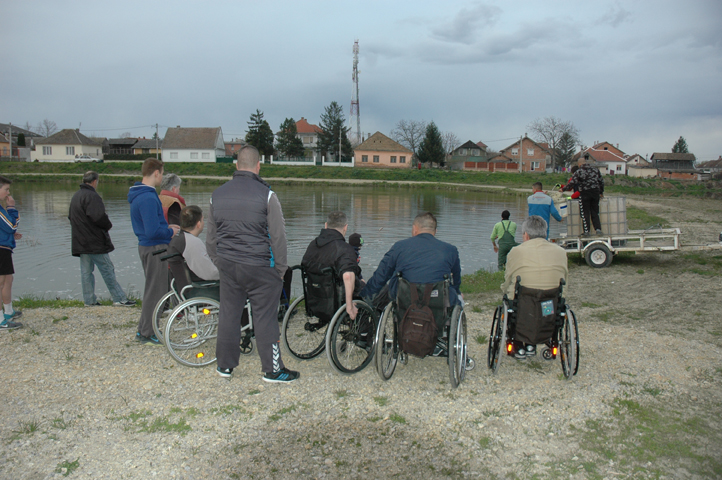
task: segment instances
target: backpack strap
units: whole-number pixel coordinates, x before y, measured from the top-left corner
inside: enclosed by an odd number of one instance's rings
[[[430,284],[426,284],[425,287],[424,295],[423,300],[423,306],[429,306],[430,303],[431,293],[433,289],[434,285]]]
[[[417,285],[412,283],[410,283],[410,293],[411,305],[418,305],[420,304],[419,299]]]

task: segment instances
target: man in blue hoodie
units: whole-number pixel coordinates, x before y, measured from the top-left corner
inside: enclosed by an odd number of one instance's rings
[[[156,251],[167,248],[170,241],[179,231],[180,227],[176,225],[169,225],[164,218],[162,204],[155,189],[161,184],[163,177],[163,162],[154,158],[147,158],[144,162],[142,168],[143,178],[141,182],[136,182],[129,190],[128,198],[133,230],[139,241],[138,249],[145,275],[145,282],[142,306],[142,311],[135,339],[142,343],[152,345],[161,345],[159,341],[154,334],[152,324],[153,311],[157,303],[169,289],[167,267],[162,264],[159,255],[151,255]]]
[[[557,210],[551,197],[542,192],[542,182],[537,182],[532,185],[532,195],[528,197],[528,216],[534,215],[539,216],[545,220],[547,224],[547,234],[546,238],[548,239],[549,235],[549,229],[550,217],[554,217],[557,221],[561,222],[563,218]]]

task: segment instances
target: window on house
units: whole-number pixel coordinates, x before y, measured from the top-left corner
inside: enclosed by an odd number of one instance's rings
[[[209,152],[203,152],[202,155],[202,159],[210,159],[210,155]]]
[[[466,154],[466,149],[459,149],[459,155],[461,156],[465,156]]]
[[[399,163],[406,163],[406,157],[404,156],[400,156],[399,159]]]
[[[363,162],[367,163],[368,161],[368,155],[362,155],[362,162]]]
[[[538,170],[540,166],[540,162],[531,162],[531,171]]]
[[[397,157],[395,156],[391,156],[390,159],[390,163],[396,163],[396,161]]]
[[[303,137],[303,143],[312,143],[312,137],[305,137],[307,136]]]
[[[517,148],[512,148],[511,153],[513,155],[518,155],[519,153],[519,149]]]
[[[474,149],[472,150],[471,150],[470,154],[473,156],[478,156],[479,154],[479,150]]]
[[[43,155],[52,155],[52,147],[50,146],[43,146]]]
[[[73,146],[70,146],[66,147],[66,155],[75,155],[75,147]]]
[[[191,152],[190,154],[190,158],[191,160],[198,159],[198,152]]]
[[[178,159],[178,152],[170,152],[170,159]]]
[[[381,158],[377,155],[374,155],[373,158],[373,163],[379,163],[380,159]]]
[[[528,148],[527,151],[527,155],[532,156],[533,156],[535,151],[534,148]]]
[[[617,171],[622,171],[622,165],[617,165],[616,168]]]

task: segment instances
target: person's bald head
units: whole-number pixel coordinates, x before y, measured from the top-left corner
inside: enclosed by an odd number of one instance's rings
[[[417,215],[414,220],[412,226],[412,235],[415,236],[422,233],[429,233],[435,235],[437,227],[437,221],[434,215],[430,212],[425,212]]]
[[[260,170],[260,155],[258,150],[253,145],[245,145],[238,151],[236,167],[240,170],[250,171],[256,173]]]

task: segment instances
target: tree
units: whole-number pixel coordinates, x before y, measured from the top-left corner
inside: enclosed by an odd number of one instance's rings
[[[19,133],[17,139],[17,146],[20,147],[24,147],[26,146],[26,142],[24,133]]]
[[[280,126],[280,130],[276,138],[276,149],[283,155],[290,158],[304,156],[304,147],[301,139],[297,137],[297,131],[296,124],[293,118],[286,118]]]
[[[571,136],[575,144],[578,143],[579,131],[572,123],[552,116],[541,119],[537,119],[527,126],[534,136],[534,140],[538,142],[544,142],[549,145],[551,152],[551,163],[553,167],[559,166],[558,155],[558,150],[559,142],[562,136],[567,133]]]
[[[680,136],[676,143],[674,145],[672,149],[672,153],[689,153],[688,147],[686,141],[683,136]]]
[[[571,162],[575,152],[576,148],[576,142],[574,138],[567,132],[565,132],[560,139],[558,144],[557,151],[557,157],[560,166],[569,166]]]
[[[270,126],[267,121],[263,119],[263,112],[257,109],[255,114],[251,114],[247,132],[245,139],[247,143],[257,148],[260,154],[268,157],[273,154],[274,149],[273,145],[274,135]]]
[[[442,141],[444,150],[446,155],[448,155],[462,143],[460,141],[453,132],[444,132],[442,135]]]
[[[132,137],[132,133],[130,132],[123,132],[120,136],[119,138],[130,138]]]
[[[47,119],[45,119],[37,125],[35,129],[36,132],[46,138],[52,135],[58,131],[56,123]]]
[[[330,105],[325,108],[325,113],[321,115],[321,121],[319,126],[321,129],[318,138],[317,146],[319,151],[326,152],[327,156],[338,156],[339,152],[339,140],[341,143],[341,154],[342,158],[349,159],[352,155],[352,147],[347,135],[350,128],[344,127],[345,121],[342,108],[336,101],[332,101]]]
[[[412,151],[415,158],[417,155],[417,151],[422,140],[425,134],[427,125],[425,121],[405,120],[400,120],[396,125],[396,126],[390,133],[391,138],[395,141],[404,146]]]
[[[425,135],[419,146],[417,155],[418,159],[421,163],[437,163],[443,166],[445,155],[442,136],[434,122],[430,122],[426,128]]]

